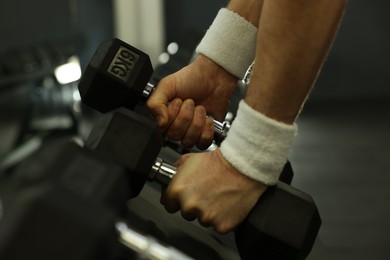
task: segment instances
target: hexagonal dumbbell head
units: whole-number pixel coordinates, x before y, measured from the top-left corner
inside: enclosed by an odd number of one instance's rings
[[[133,109],[136,104],[142,99],[142,94],[149,80],[153,73],[153,68],[149,56],[145,53],[137,49],[118,39],[112,39],[101,44],[96,51],[86,69],[79,83],[79,89],[81,97],[83,103],[101,112],[107,112],[119,107],[124,106]]]
[[[153,166],[163,144],[163,137],[159,128],[153,120],[122,107],[104,115],[97,121],[86,142],[86,146],[91,149],[99,152],[129,170],[131,174],[132,181],[139,183],[140,192]]]
[[[91,202],[53,183],[52,185],[37,185],[21,191],[13,201],[0,221],[0,256],[2,260],[25,259],[56,260],[79,259],[112,259],[117,243],[116,233],[114,227],[115,220],[119,218],[111,209],[104,205]]]
[[[250,213],[247,218],[236,231],[236,243],[242,259],[250,259],[254,255],[259,259],[305,259],[311,250],[321,225],[321,220],[317,206],[311,196],[284,183],[278,182],[275,187],[270,187],[262,196]]]

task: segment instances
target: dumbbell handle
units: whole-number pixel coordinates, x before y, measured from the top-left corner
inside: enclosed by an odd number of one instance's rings
[[[225,139],[230,128],[230,124],[227,122],[220,122],[214,119],[213,118],[214,132],[214,141],[218,144],[219,144]],[[143,91],[142,96],[145,100],[148,99],[151,94],[155,89],[156,88],[153,84],[149,83],[147,83],[147,84]]]
[[[177,168],[173,165],[165,161],[161,158],[157,157],[153,165],[150,173],[149,174],[148,179],[151,181],[156,181],[167,186],[170,182],[173,177],[175,176]],[[286,169],[283,169],[283,173],[284,171]],[[290,178],[289,175],[288,178]]]
[[[148,180],[151,181],[156,181],[161,184],[168,186],[171,180],[175,175],[177,171],[177,168],[173,165],[165,161],[161,158],[157,157],[148,176]]]
[[[160,158],[158,157],[155,161],[154,166],[153,164],[152,169],[148,177],[148,179],[152,181],[156,181],[167,186],[168,186],[171,180],[176,173],[176,167],[166,162]]]

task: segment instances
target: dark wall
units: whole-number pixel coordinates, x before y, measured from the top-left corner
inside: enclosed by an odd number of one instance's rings
[[[344,20],[332,50],[314,89],[311,95],[313,99],[332,98],[369,98],[390,97],[390,77],[388,76],[390,51],[390,19],[388,15],[390,8],[390,1],[384,0],[369,1],[363,0],[350,0]],[[0,52],[12,48],[37,44],[44,41],[76,39],[77,49],[82,59],[83,66],[89,59],[99,43],[113,35],[112,12],[111,1],[101,0],[38,0],[32,1],[10,0],[1,0],[0,5]],[[165,12],[167,33],[166,38],[167,43],[174,41],[184,42],[188,45],[193,46],[198,42],[212,21],[219,8],[226,5],[227,0],[200,0],[196,1],[184,0],[170,0],[165,2]]]
[[[367,98],[374,99],[390,97],[390,79],[389,74],[390,65],[389,61],[390,57],[390,19],[389,14],[390,6],[390,2],[385,0],[370,1],[360,0],[350,0],[348,6],[343,22],[333,48],[321,74],[312,96],[317,98],[347,98],[356,99]]]
[[[390,1],[384,0],[369,1],[365,0],[350,0],[341,28],[323,70],[311,95],[311,99],[337,99],[386,98],[390,98],[390,78],[389,73],[390,65],[390,17],[388,13],[390,9]],[[193,38],[200,39],[212,21],[216,13],[221,6],[225,6],[227,1],[214,1],[170,0],[165,3],[166,10],[167,42],[185,39],[189,40]]]
[[[199,0],[195,1],[191,0],[169,0],[165,2],[166,36],[166,43],[174,42],[185,42],[190,45],[192,41],[199,41],[212,22],[216,14],[220,8],[226,6],[227,2],[226,0]]]
[[[75,0],[77,3],[77,12],[75,22],[76,22],[75,27],[77,31],[77,48],[81,63],[82,68],[85,68],[99,44],[104,41],[113,37],[114,33],[112,1],[102,0]]]
[[[41,45],[53,42],[69,42],[74,45],[75,51],[80,55],[83,66],[89,60],[97,46],[100,42],[113,36],[113,24],[112,1],[100,0],[36,0],[32,1],[18,0],[1,0],[0,5],[0,53],[8,51],[10,49],[23,49],[32,46]]]
[[[48,0],[36,0],[32,1],[12,0],[1,0],[0,5],[0,52],[4,51],[10,48],[16,48],[31,45],[39,44],[45,41],[60,40],[67,40],[73,37],[73,32],[71,24],[71,7],[68,0],[58,0],[54,1]]]

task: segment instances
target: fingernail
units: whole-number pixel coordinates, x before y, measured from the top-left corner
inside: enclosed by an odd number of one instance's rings
[[[206,110],[200,106],[196,108],[196,115],[199,117],[207,117],[206,112]]]
[[[180,108],[182,104],[182,100],[178,98],[177,98],[173,100],[173,104],[175,109],[179,109]]]
[[[186,100],[185,101],[186,105],[189,106],[194,107],[194,101],[192,99],[188,99]]]

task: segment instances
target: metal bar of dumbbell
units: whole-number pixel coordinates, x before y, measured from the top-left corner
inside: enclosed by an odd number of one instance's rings
[[[156,160],[148,177],[149,180],[158,182],[165,185],[168,185],[173,177],[176,173],[176,167],[166,162],[162,159],[159,156]]]
[[[144,235],[129,227],[126,222],[122,221],[118,221],[115,225],[117,231],[119,236],[119,242],[130,249],[135,252],[144,259],[163,260],[189,260],[194,259],[177,249],[171,246],[161,243],[156,239],[150,236]]]

